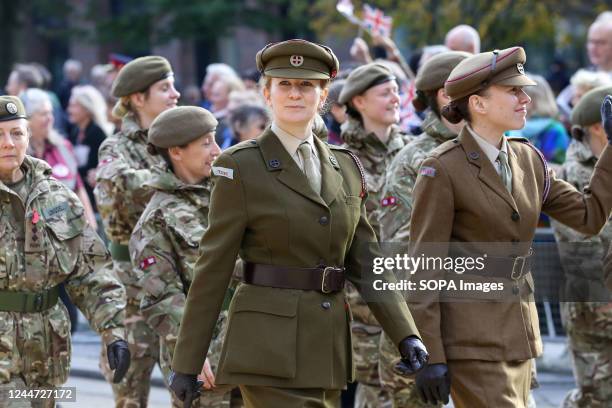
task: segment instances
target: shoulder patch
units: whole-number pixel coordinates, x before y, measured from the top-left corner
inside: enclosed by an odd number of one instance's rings
[[[216,166],[212,166],[212,171],[214,175],[228,178],[233,180],[233,174],[234,170],[228,168]]]
[[[423,176],[431,177],[432,178],[436,176],[436,169],[433,167],[425,166],[421,166],[420,171],[419,169],[419,174]]]
[[[153,256],[149,256],[141,261],[139,264],[139,266],[141,270],[145,270],[149,267],[157,263],[157,261],[155,257]]]

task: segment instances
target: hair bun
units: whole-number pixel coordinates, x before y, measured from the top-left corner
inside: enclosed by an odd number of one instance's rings
[[[460,122],[464,119],[465,119],[455,104],[451,102],[443,107],[441,111],[442,116],[447,119],[450,123],[456,124]]]
[[[157,147],[150,143],[148,143],[146,148],[148,153],[154,156],[159,154]]]

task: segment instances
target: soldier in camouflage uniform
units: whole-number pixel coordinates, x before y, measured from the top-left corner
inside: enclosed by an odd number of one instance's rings
[[[400,130],[396,124],[399,120],[399,99],[397,83],[391,71],[382,65],[373,63],[356,68],[348,77],[339,97],[339,102],[347,107],[348,119],[341,128],[341,136],[347,148],[357,155],[364,167],[368,191],[368,197],[365,204],[369,221],[378,237],[380,233],[377,212],[380,206],[381,191],[385,172],[393,157],[403,148],[410,138]],[[381,387],[378,374],[378,345],[382,331],[381,327],[361,297],[352,285],[347,284],[347,294],[354,320],[351,326],[352,330],[356,377],[358,384],[355,406],[359,408],[384,406],[389,404],[389,396]]]
[[[419,71],[416,81],[417,97],[412,103],[418,111],[429,110],[422,125],[424,132],[404,147],[393,160],[387,170],[381,196],[381,206],[378,220],[380,224],[381,242],[392,242],[397,245],[398,254],[408,249],[413,198],[412,193],[421,163],[435,148],[446,141],[456,137],[464,123],[452,124],[440,116],[440,108],[450,101],[444,92],[444,83],[455,66],[471,54],[453,51],[439,54],[431,58]],[[412,408],[431,406],[422,402],[417,393],[413,378],[406,377],[393,369],[401,359],[396,347],[384,333],[380,341],[380,358],[379,371],[381,383],[392,395],[393,407]],[[405,279],[405,276],[397,279]]]
[[[123,286],[112,273],[103,273],[101,268],[108,263],[108,255],[101,240],[85,220],[83,208],[77,196],[60,182],[51,177],[51,169],[45,162],[25,155],[29,139],[25,110],[18,97],[0,96],[0,407],[54,407],[53,398],[35,400],[11,399],[9,392],[27,389],[53,389],[67,381],[70,363],[70,322],[66,308],[58,299],[60,284],[64,284],[72,300],[86,316],[92,328],[100,334],[111,358],[117,382],[129,367],[129,356],[123,324],[126,300]]]
[[[220,153],[219,147],[215,142],[214,133],[217,123],[213,115],[205,109],[197,107],[179,107],[167,111],[158,116],[149,130],[148,137],[152,153],[161,155],[167,162],[152,169],[154,177],[148,183],[155,192],[135,228],[129,243],[130,254],[141,276],[140,285],[143,289],[140,309],[149,326],[153,328],[160,339],[160,362],[165,379],[170,373],[172,359],[182,317],[187,292],[193,280],[193,267],[198,255],[199,243],[208,225],[208,208],[210,200],[210,178],[211,164]],[[226,328],[227,310],[220,315],[209,358],[212,369],[216,371]],[[193,407],[230,407],[230,392],[204,391]],[[179,408],[183,405],[173,394],[173,407]]]
[[[180,95],[174,87],[174,79],[170,65],[166,59],[156,56],[137,58],[122,68],[113,84],[112,94],[120,99],[112,112],[122,119],[121,131],[107,139],[100,147],[96,184],[94,192],[98,209],[102,217],[106,234],[110,241],[110,250],[113,261],[113,268],[126,287],[128,302],[126,310],[126,326],[132,359],[130,369],[122,382],[113,385],[116,407],[146,407],[150,385],[150,378],[155,362],[159,360],[159,339],[152,329],[147,325],[139,310],[138,294],[140,290],[138,283],[139,277],[129,256],[128,243],[133,230],[154,191],[144,184],[152,178],[151,168],[162,163],[161,157],[150,155],[146,149],[148,128],[155,117],[165,110],[175,106]],[[109,372],[102,357],[101,362],[103,372]]]
[[[576,382],[578,387],[567,394],[562,405],[563,408],[608,407],[612,399],[612,303],[600,301],[608,297],[602,278],[603,261],[612,239],[612,222],[608,222],[604,228],[597,236],[587,237],[556,221],[552,221],[566,280],[566,294],[579,302],[561,302],[562,317],[566,329]],[[585,95],[575,107],[571,117],[576,138],[569,146],[566,159],[559,176],[573,185],[579,190],[583,190],[589,183],[597,159],[607,142],[601,123],[599,110],[605,95],[612,94],[612,87],[595,88]]]

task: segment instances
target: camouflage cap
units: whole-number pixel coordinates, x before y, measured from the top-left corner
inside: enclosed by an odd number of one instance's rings
[[[472,94],[492,84],[510,86],[525,86],[536,85],[536,83],[525,75],[523,65],[526,60],[526,55],[522,47],[515,46],[507,49],[477,54],[465,59],[456,66],[445,83],[445,89],[447,94],[451,100],[456,100]]]
[[[8,121],[18,119],[27,119],[26,111],[22,102],[17,96],[4,95],[0,97],[0,121]]]
[[[111,93],[117,98],[144,91],[151,85],[158,81],[169,77],[173,75],[172,69],[170,63],[164,58],[160,56],[147,56],[134,59],[121,68],[112,86]]]
[[[335,77],[339,69],[339,63],[337,58],[333,52],[329,47],[300,39],[294,39],[290,40],[269,44],[257,53],[256,58],[257,69],[264,75],[280,78],[307,79],[330,79]]]
[[[416,89],[422,91],[436,91],[443,87],[451,72],[460,62],[473,55],[471,53],[460,51],[449,51],[435,55],[425,62],[425,63],[419,70],[415,82]]]
[[[573,109],[571,115],[570,120],[573,126],[572,129],[572,135],[579,140],[582,138],[584,132],[583,128],[602,122],[601,113],[601,106],[605,97],[608,95],[612,95],[612,86],[608,85],[593,89],[582,96],[582,97]]]
[[[347,104],[353,97],[363,93],[374,86],[390,81],[395,80],[396,78],[390,69],[383,65],[378,63],[371,63],[360,66],[352,71],[347,78],[338,99],[339,104]]]
[[[183,146],[198,138],[215,131],[216,127],[218,123],[213,114],[204,108],[193,106],[183,106],[169,109],[163,112],[155,118],[150,127],[148,133],[148,142],[157,147],[164,148],[168,148],[176,146]]]

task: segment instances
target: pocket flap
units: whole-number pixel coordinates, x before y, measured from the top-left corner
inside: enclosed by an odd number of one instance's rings
[[[242,284],[234,296],[232,308],[234,313],[248,311],[257,312],[280,316],[291,317],[296,316],[299,297],[298,292],[290,289],[282,289],[259,286],[246,284]]]

